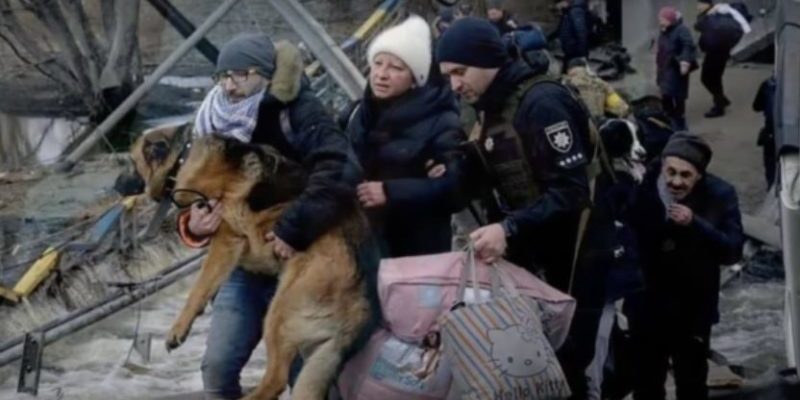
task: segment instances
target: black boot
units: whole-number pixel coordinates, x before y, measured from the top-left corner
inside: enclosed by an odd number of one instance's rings
[[[721,117],[725,115],[725,111],[724,107],[719,106],[715,104],[708,112],[704,114],[706,118],[716,118]]]

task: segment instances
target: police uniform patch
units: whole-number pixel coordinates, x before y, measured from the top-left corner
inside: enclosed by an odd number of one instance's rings
[[[549,143],[553,149],[561,153],[566,153],[570,151],[574,142],[572,133],[569,125],[565,120],[547,127],[544,130]]]

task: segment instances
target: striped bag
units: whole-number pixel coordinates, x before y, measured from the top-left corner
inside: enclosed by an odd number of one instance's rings
[[[492,288],[490,298],[474,304],[458,303],[449,314],[443,316],[441,331],[445,357],[452,363],[454,380],[451,392],[456,398],[480,400],[489,399],[559,399],[569,397],[570,391],[564,374],[556,358],[555,352],[544,334],[538,312],[527,299],[520,295],[511,279],[502,269],[493,268]],[[478,286],[474,256],[470,256],[462,271],[457,298],[463,300],[469,274],[476,292]]]

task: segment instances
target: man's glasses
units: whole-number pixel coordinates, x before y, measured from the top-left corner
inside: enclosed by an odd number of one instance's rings
[[[219,84],[223,83],[225,79],[230,78],[233,83],[237,84],[241,84],[247,81],[250,75],[257,74],[259,73],[254,69],[251,69],[246,71],[238,70],[230,70],[217,73],[212,76],[215,83]]]

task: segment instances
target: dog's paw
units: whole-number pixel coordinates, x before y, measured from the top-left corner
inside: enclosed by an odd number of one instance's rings
[[[188,327],[184,328],[179,324],[175,324],[167,335],[165,342],[166,350],[169,352],[177,348],[184,343],[189,331]]]

